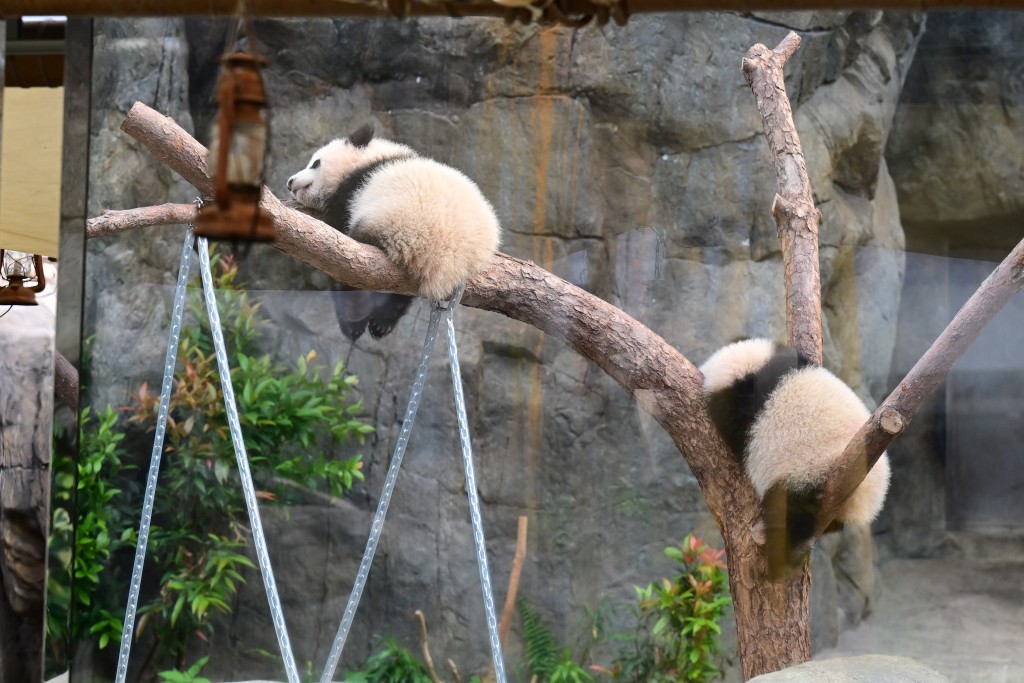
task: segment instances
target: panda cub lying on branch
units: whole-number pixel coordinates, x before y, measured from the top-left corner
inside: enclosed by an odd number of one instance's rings
[[[500,226],[492,207],[472,180],[453,168],[418,155],[409,147],[384,139],[375,138],[372,124],[365,125],[347,138],[335,139],[314,153],[307,167],[287,180],[287,188],[298,202],[317,213],[323,221],[354,239],[381,248],[391,261],[419,280],[419,295],[436,302],[449,298],[461,284],[486,267],[500,243]],[[411,297],[397,294],[350,290],[334,299],[342,333],[354,341],[367,329],[377,339],[389,334],[411,304]]]
[[[768,339],[748,339],[719,348],[701,367],[709,415],[726,444],[740,460],[761,502],[766,551],[771,575],[778,576],[800,564],[810,550],[822,492],[830,469],[840,458],[849,442],[871,414],[847,384],[789,348],[777,346]],[[884,452],[856,490],[847,498],[827,531],[838,531],[846,524],[869,524],[882,508],[891,473],[887,456]]]

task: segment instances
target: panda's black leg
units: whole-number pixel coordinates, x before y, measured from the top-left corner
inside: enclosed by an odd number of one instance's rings
[[[783,577],[803,562],[809,554],[814,536],[816,517],[821,491],[816,489],[797,491],[788,491],[783,483],[778,483],[766,492],[762,502],[765,530],[765,549],[768,561],[769,575],[773,578]]]

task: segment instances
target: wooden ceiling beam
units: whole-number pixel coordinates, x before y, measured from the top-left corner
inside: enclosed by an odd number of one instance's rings
[[[520,5],[524,0],[504,0],[499,4],[493,0],[453,0],[449,3],[438,0],[373,0],[366,2],[347,0],[246,0],[247,15],[257,17],[311,17],[318,16],[381,17],[402,14],[422,16],[503,16],[509,5]],[[871,9],[916,11],[946,9],[1024,9],[1024,0],[836,0],[627,0],[629,14],[674,11],[719,10],[745,12],[751,11]],[[235,0],[0,0],[0,18],[48,14],[72,16],[234,16],[239,3]],[[609,0],[559,0],[555,3],[571,16],[607,14]]]

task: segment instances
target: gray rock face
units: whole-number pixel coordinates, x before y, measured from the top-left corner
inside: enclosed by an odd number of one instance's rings
[[[53,360],[54,320],[52,304],[34,307],[13,307],[0,321],[0,480],[0,629],[5,635],[0,641],[0,680],[41,680],[45,596],[47,507],[49,498],[50,457],[53,404]],[[51,287],[46,303],[51,304],[53,292]]]
[[[788,20],[808,33],[788,68],[788,84],[823,220],[821,252],[827,363],[868,400],[880,398],[888,375],[904,245],[895,190],[882,154],[921,23],[911,15],[797,13],[770,17],[681,13],[634,18],[626,28],[523,28],[488,20],[342,21],[261,21],[255,29],[271,61],[265,80],[274,111],[273,167],[268,184],[278,192],[313,149],[369,120],[389,135],[467,172],[494,202],[505,229],[503,251],[529,259],[617,305],[662,335],[696,363],[738,335],[785,336],[782,270],[770,205],[776,188],[759,117],[738,65],[752,43],[777,44]],[[519,589],[562,640],[573,641],[581,608],[607,597],[621,604],[633,601],[633,589],[672,572],[661,550],[690,531],[717,543],[717,533],[695,481],[669,438],[603,372],[533,328],[479,310],[459,310],[457,328],[492,570],[501,604],[520,514],[530,517],[529,553]],[[364,452],[367,480],[343,507],[292,508],[286,518],[268,511],[267,530],[298,660],[319,667],[329,649],[399,427],[428,313],[421,301],[386,341],[346,344],[336,328],[328,296],[326,278],[266,248],[254,247],[244,259],[243,270],[270,320],[264,338],[267,348],[290,361],[313,346],[329,364],[341,360],[357,375],[375,436]],[[354,665],[387,632],[415,644],[414,608],[426,612],[436,661],[454,658],[463,672],[481,670],[489,658],[449,388],[439,349],[376,562],[345,660]],[[212,115],[213,57],[224,32],[220,23],[99,21],[91,174],[91,210],[190,200],[191,191],[116,129],[132,100],[145,100],[187,127],[205,128]],[[92,401],[117,404],[142,381],[158,381],[181,230],[163,227],[90,244],[85,328],[94,335]],[[276,651],[258,577],[251,576],[230,620],[218,626],[212,648],[232,655],[214,661],[206,674],[238,679],[280,674],[256,648]],[[847,577],[871,574],[867,537],[857,540],[862,566],[832,572],[843,551],[814,555],[829,580],[815,581],[818,609],[827,626],[815,645],[833,643],[840,624],[855,623],[870,600],[870,590],[846,591]],[[520,646],[513,636],[507,654],[516,662]]]
[[[812,661],[769,674],[765,674],[751,679],[750,683],[948,683],[948,678],[910,658],[875,655],[864,655],[856,657],[849,657]]]
[[[914,65],[895,120],[887,156],[891,159],[905,222],[911,223],[968,223],[1000,216],[1019,216],[1024,210],[1024,156],[1020,152],[1024,121],[1024,24],[1017,13],[982,13],[950,12],[930,16],[927,37],[922,43],[921,57]]]

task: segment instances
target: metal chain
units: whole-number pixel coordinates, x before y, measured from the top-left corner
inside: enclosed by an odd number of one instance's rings
[[[301,683],[291,647],[262,527],[255,490],[248,462],[237,410],[225,344],[214,292],[206,237],[199,237],[197,248],[199,254],[204,296],[211,329],[231,438],[237,462],[258,561],[270,609],[271,616],[289,683]]]
[[[156,426],[138,534],[127,605],[123,625],[115,683],[124,683],[126,676],[133,634],[143,569],[148,541],[168,415],[169,405],[181,328],[195,227],[190,224],[184,240],[172,309],[170,328],[165,356]]]
[[[331,683],[336,670],[356,613],[374,557],[417,411],[420,403],[426,375],[434,347],[441,318],[449,311],[448,302],[433,305],[421,358],[416,373],[406,411],[394,450],[357,575],[321,678],[321,683]]]
[[[465,474],[467,495],[469,503],[473,534],[490,644],[497,683],[505,683],[506,679],[492,586],[489,571],[479,496],[477,491],[469,429],[463,392],[461,372],[457,349],[453,315],[448,316],[446,330],[449,361],[455,398],[459,435]],[[453,307],[461,297],[461,288],[453,302]]]

